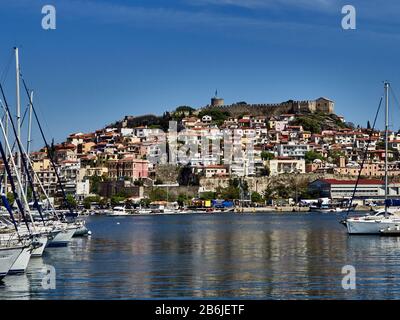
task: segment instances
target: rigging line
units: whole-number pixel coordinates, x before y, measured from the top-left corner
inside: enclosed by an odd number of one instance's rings
[[[400,111],[400,104],[398,99],[396,95],[394,90],[393,90],[392,86],[389,86],[390,93],[392,94],[393,99],[395,103],[399,108]],[[395,181],[395,177],[393,174],[392,181]],[[399,133],[400,131],[400,127],[398,131],[397,129],[397,133]]]
[[[380,109],[381,109],[382,101],[383,101],[383,97],[381,97],[372,127],[369,135],[369,139],[365,148],[363,159],[360,168],[356,182],[348,208],[346,215],[346,217],[349,215],[353,202],[359,182],[360,179],[362,174],[362,170],[366,160],[367,159],[368,151],[369,146],[372,140],[372,135],[375,129],[376,124]]]
[[[396,95],[392,87],[390,85],[389,89],[390,87],[390,92],[391,92],[394,99],[396,103],[400,110],[400,105],[399,100],[398,100]]]
[[[70,214],[74,216],[73,210],[71,205],[70,204],[67,200],[67,198],[65,190],[62,184],[62,182],[55,163],[53,156],[50,151],[50,147],[45,136],[41,125],[37,114],[36,109],[33,103],[27,86],[24,78],[21,73],[21,79],[27,95],[35,118],[39,128],[40,132],[45,144],[48,153],[49,159],[52,165],[56,175],[63,197],[64,203],[69,210]]]
[[[44,219],[42,214],[42,210],[38,204],[39,203],[32,179],[31,174],[27,165],[26,160],[27,155],[24,153],[20,139],[19,135],[18,137],[16,126],[13,119],[9,108],[7,104],[5,102],[5,109],[7,112],[9,116],[9,120],[11,124],[11,127],[15,136],[16,141],[20,155],[21,153],[22,166],[20,169],[22,175],[22,168],[23,168],[30,187],[32,191],[32,195],[34,200],[35,205],[38,211],[43,223],[44,226],[45,224]],[[4,95],[4,100],[6,100]],[[3,160],[7,160],[6,158]]]
[[[43,192],[47,199],[49,198],[47,195],[47,194],[43,187],[39,178],[34,170],[34,168],[32,162],[29,157],[30,156],[26,156],[26,160],[27,160],[31,168],[33,174],[37,180]],[[16,141],[14,141],[14,143],[11,149],[11,154],[13,154],[14,146],[15,148]],[[0,98],[0,106],[5,110],[4,104],[2,102]],[[21,144],[23,151],[23,153],[27,155],[27,154],[22,144]],[[0,176],[0,185],[1,185],[4,175],[2,176]],[[7,161],[10,161],[10,157],[11,157],[10,155],[9,158],[8,157]],[[22,120],[22,124],[23,124],[25,117]],[[55,214],[54,214],[57,219],[58,219],[57,215]],[[53,212],[55,212],[54,207],[53,208]]]
[[[21,127],[24,123],[25,119],[28,109],[28,107],[25,111],[21,121]],[[3,110],[4,110],[5,114],[7,114],[7,112],[3,103],[1,99],[0,100],[0,105]],[[16,140],[15,139],[11,148],[12,153],[13,152],[15,148],[16,144]],[[9,157],[7,160],[9,161],[10,159],[10,154]],[[4,120],[4,114],[3,116],[3,122]],[[0,182],[1,184],[1,179]]]
[[[11,52],[10,55],[9,59],[2,72],[0,79],[1,82],[3,83],[7,76],[10,68],[13,57],[13,52]]]
[[[28,231],[31,232],[30,229],[28,221],[26,218],[25,214],[24,210],[25,211],[19,198],[18,193],[16,189],[12,175],[11,168],[10,169],[9,164],[6,160],[5,153],[1,141],[0,143],[0,153],[4,163],[5,169],[6,171],[11,185],[15,200],[17,203],[18,208],[22,216]]]
[[[44,226],[45,224],[44,219],[42,214],[42,210],[38,204],[39,203],[30,172],[27,165],[26,160],[27,155],[24,153],[22,147],[20,139],[17,133],[17,130],[13,119],[9,108],[6,102],[6,98],[4,92],[2,91],[4,102],[5,100],[5,109],[7,112],[9,116],[9,120],[11,124],[11,127],[15,136],[16,141],[20,154],[21,154],[22,166],[20,169],[22,175],[22,167],[24,170],[24,172],[28,180],[29,185],[32,191],[32,195],[38,211],[43,223]],[[5,162],[8,159],[4,158]],[[5,135],[5,132],[3,131],[4,135]],[[6,142],[7,138],[5,137]]]
[[[25,211],[23,207],[18,194],[16,190],[14,182],[6,156],[0,140],[0,148],[1,156],[2,156],[5,168],[10,181],[16,202],[24,221],[27,228],[30,233],[30,229],[29,225],[27,217],[26,219]],[[4,101],[4,105],[8,108],[7,100],[4,91],[4,90],[2,85],[0,81],[0,90]]]

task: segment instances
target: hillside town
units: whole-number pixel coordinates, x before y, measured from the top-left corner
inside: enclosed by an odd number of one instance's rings
[[[199,109],[182,106],[159,117],[153,115],[136,117],[128,116],[112,125],[89,133],[78,132],[69,135],[65,142],[31,153],[34,169],[44,188],[57,204],[57,199],[60,195],[60,187],[49,156],[54,158],[65,191],[71,204],[87,208],[132,205],[148,206],[155,203],[176,203],[180,206],[208,207],[224,201],[250,207],[273,205],[300,205],[301,201],[323,197],[338,201],[352,197],[356,179],[360,178],[355,196],[365,205],[382,200],[385,150],[384,145],[384,133],[371,127],[369,123],[364,127],[356,126],[334,113],[334,101],[323,97],[310,101],[290,101],[279,104],[263,104],[251,105],[244,102],[228,105],[216,94],[209,105]],[[396,179],[400,172],[400,132],[389,132],[389,156],[390,195],[399,196],[400,184]]]

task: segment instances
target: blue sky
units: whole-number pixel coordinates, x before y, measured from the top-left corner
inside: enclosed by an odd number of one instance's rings
[[[159,114],[180,105],[205,106],[216,89],[228,104],[245,100],[250,103],[279,102],[291,99],[313,99],[323,95],[335,100],[337,113],[345,116],[347,120],[364,125],[372,118],[382,91],[382,80],[389,79],[400,98],[399,60],[400,56],[400,22],[398,18],[400,3],[395,0],[380,1],[370,0],[343,1],[339,0],[211,0],[130,1],[126,0],[62,0],[52,1],[0,0],[0,7],[0,76],[5,83],[10,104],[15,107],[15,98],[13,64],[9,67],[13,46],[19,46],[22,71],[35,93],[35,103],[43,118],[47,135],[60,141],[72,132],[86,132],[100,128],[126,115]],[[46,4],[53,4],[57,10],[57,30],[46,31],[41,28],[41,7]],[[344,4],[353,4],[357,11],[357,29],[345,31],[341,27],[341,9]],[[392,129],[399,129],[399,107],[393,112]],[[39,139],[35,139],[35,147],[41,146]]]

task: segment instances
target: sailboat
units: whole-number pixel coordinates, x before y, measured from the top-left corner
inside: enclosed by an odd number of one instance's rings
[[[77,215],[69,205],[69,214],[57,212],[51,203],[47,194],[36,172],[29,156],[31,129],[31,117],[34,115],[47,149],[49,150],[49,146],[46,140],[32,101],[32,93],[28,89],[19,68],[18,48],[14,48],[16,61],[17,99],[17,115],[15,124],[1,82],[0,87],[1,98],[0,106],[5,112],[5,125],[0,117],[0,129],[5,141],[0,141],[0,152],[5,171],[0,178],[0,192],[2,203],[5,209],[1,208],[0,223],[0,279],[7,275],[25,272],[32,257],[42,256],[46,247],[51,246],[64,246],[70,243],[74,235],[81,236],[89,233],[84,221],[76,220]],[[19,85],[21,77],[29,102],[29,119],[27,151],[21,141],[20,98]],[[37,191],[37,184],[47,200],[50,206],[45,219]],[[55,172],[65,203],[67,204],[65,192],[53,158],[49,155],[51,164]],[[7,186],[11,187],[17,209],[13,208],[6,198]],[[11,148],[8,136],[8,126],[11,122],[15,142]],[[32,195],[31,209],[28,200],[28,186]],[[14,209],[18,218],[14,218]],[[69,217],[73,217],[72,222]]]
[[[2,280],[8,273],[9,275],[10,270],[22,252],[25,248],[22,244],[2,243],[0,243],[0,280]]]
[[[385,194],[385,209],[372,215],[357,217],[349,217],[343,222],[347,228],[348,234],[385,234],[394,230],[399,230],[400,234],[400,216],[397,216],[389,207],[391,201],[388,197],[388,143],[389,113],[389,90],[390,84],[386,81],[384,82],[385,96],[385,178],[384,182]]]

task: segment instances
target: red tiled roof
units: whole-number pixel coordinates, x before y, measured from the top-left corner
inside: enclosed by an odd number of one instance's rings
[[[347,180],[329,179],[322,179],[320,180],[329,184],[338,185],[344,185],[342,184],[350,185],[354,185],[356,182],[356,180]],[[358,181],[358,185],[371,185],[378,184],[380,185],[385,183],[381,180],[377,179],[361,179]]]
[[[204,167],[207,169],[225,169],[227,168],[223,165],[209,165]]]

